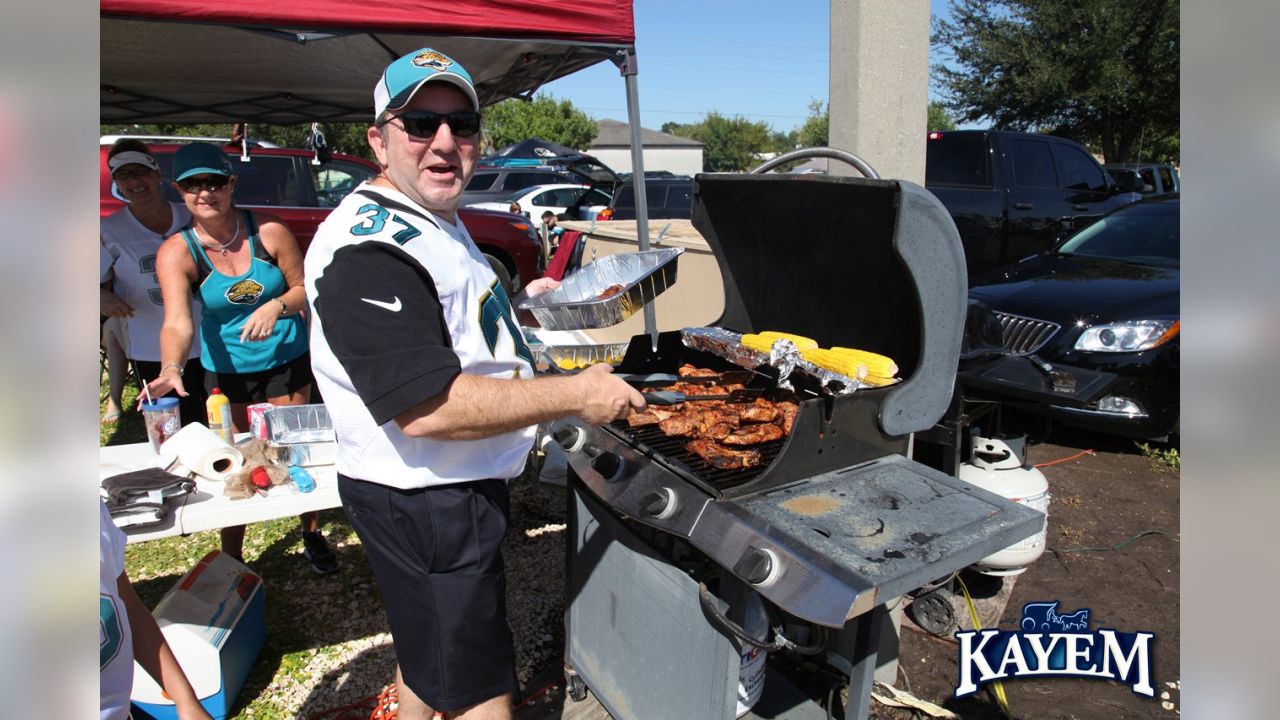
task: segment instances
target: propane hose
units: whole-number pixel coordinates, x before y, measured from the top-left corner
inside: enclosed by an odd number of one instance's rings
[[[714,624],[742,642],[769,652],[787,650],[803,655],[815,655],[821,652],[826,640],[826,629],[816,625],[816,643],[806,646],[798,644],[785,637],[781,625],[770,625],[775,638],[773,642],[762,641],[752,637],[740,626],[727,618],[717,605],[715,597],[711,593],[704,581],[699,581],[699,600],[704,612]]]

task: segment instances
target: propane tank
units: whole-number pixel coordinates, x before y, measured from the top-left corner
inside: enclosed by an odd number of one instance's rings
[[[766,668],[767,652],[763,649],[742,641],[740,651],[740,668],[735,715],[737,719],[747,714],[760,698],[764,684]],[[741,628],[751,637],[762,642],[767,642],[769,631],[768,617],[760,597],[755,592],[749,592],[745,607],[745,619]]]
[[[1035,535],[980,560],[972,566],[976,571],[993,576],[1008,576],[1020,574],[1043,553],[1046,544],[1047,516],[1050,499],[1047,480],[1038,469],[1027,465],[1025,461],[1025,435],[1007,438],[985,438],[975,434],[971,439],[971,455],[969,460],[960,466],[958,475],[961,480],[1046,514],[1044,523]]]

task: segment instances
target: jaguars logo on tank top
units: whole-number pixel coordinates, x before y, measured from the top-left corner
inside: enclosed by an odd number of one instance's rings
[[[264,285],[253,279],[244,279],[229,286],[224,295],[230,303],[246,305],[252,305],[256,303],[264,291]]]

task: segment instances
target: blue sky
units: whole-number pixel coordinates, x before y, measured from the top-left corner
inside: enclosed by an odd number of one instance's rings
[[[656,130],[665,122],[695,122],[711,112],[763,122],[784,133],[804,123],[812,99],[826,102],[829,92],[829,3],[821,0],[793,0],[786,2],[754,0],[635,0],[634,8],[639,66],[638,84],[642,126]],[[569,101],[594,118],[627,121],[624,81],[612,63],[602,63],[547,85],[541,91]],[[932,13],[946,12],[947,0],[931,0]]]

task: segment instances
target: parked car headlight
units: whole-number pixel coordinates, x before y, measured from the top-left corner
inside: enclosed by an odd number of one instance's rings
[[[1105,324],[1087,328],[1077,340],[1074,346],[1076,350],[1099,352],[1137,352],[1152,349],[1166,342],[1178,334],[1180,327],[1180,320],[1136,320]]]

